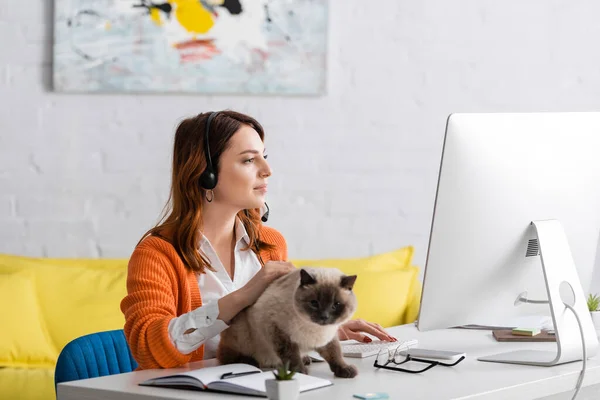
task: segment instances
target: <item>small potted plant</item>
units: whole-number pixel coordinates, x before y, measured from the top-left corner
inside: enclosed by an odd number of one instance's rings
[[[299,384],[297,380],[293,379],[295,372],[289,370],[289,361],[277,369],[277,372],[273,372],[275,379],[270,379],[265,381],[267,397],[272,400],[296,400],[299,395]]]
[[[594,326],[596,330],[597,334],[600,334],[600,296],[597,294],[594,295],[590,294],[587,300],[587,305],[591,315]]]

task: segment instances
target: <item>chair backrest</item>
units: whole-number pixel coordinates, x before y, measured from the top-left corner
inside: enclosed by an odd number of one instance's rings
[[[67,344],[61,352],[58,358],[55,371],[55,391],[58,383],[129,372],[136,369],[138,365],[131,353],[122,329],[89,334],[75,339]]]

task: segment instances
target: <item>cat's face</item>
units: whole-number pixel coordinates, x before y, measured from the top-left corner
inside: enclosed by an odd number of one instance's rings
[[[336,274],[323,276],[300,269],[301,278],[300,285],[295,295],[296,308],[313,322],[320,325],[326,325],[341,324],[350,318],[356,309],[356,298],[352,290],[354,283],[356,279],[356,275],[350,276],[346,276],[342,274]]]

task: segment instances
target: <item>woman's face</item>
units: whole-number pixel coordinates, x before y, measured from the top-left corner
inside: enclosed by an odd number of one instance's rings
[[[267,179],[272,172],[266,160],[264,145],[258,133],[251,127],[243,124],[240,129],[229,139],[228,148],[220,155],[217,185],[214,190],[214,201],[223,204],[229,205],[240,210],[245,209],[259,208],[263,206],[267,190]]]

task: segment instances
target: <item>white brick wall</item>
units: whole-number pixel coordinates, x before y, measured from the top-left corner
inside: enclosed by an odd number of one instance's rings
[[[265,125],[270,158],[274,171],[270,193],[271,225],[281,230],[288,239],[291,257],[361,256],[412,244],[416,245],[416,264],[424,264],[445,120],[450,111],[489,111],[594,110],[600,102],[600,54],[598,50],[600,3],[596,1],[518,0],[384,0],[375,2],[330,0],[328,94],[323,97],[178,96],[170,95],[66,95],[51,92],[52,1],[38,0],[12,1],[0,8],[0,252],[55,256],[127,257],[141,234],[155,222],[167,195],[171,144],[175,125],[182,117],[212,109],[231,108],[252,114]]]

